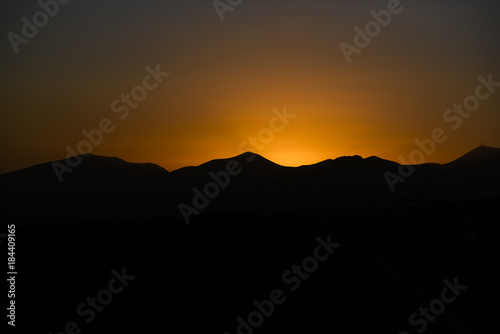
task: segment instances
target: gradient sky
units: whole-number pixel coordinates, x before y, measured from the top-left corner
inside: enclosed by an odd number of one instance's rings
[[[0,126],[0,174],[35,164],[65,158],[67,145],[74,147],[84,138],[82,130],[96,128],[102,118],[110,118],[116,127],[91,153],[116,157],[133,162],[154,162],[169,170],[237,155],[240,143],[269,125],[275,107],[298,116],[263,149],[254,151],[279,164],[288,165],[309,164],[344,155],[376,156],[397,161],[399,155],[408,156],[416,147],[413,140],[428,138],[435,127],[442,127],[449,137],[426,161],[445,163],[484,143],[489,146],[500,147],[500,87],[455,132],[443,119],[443,112],[475,91],[478,76],[491,74],[500,82],[499,2],[489,0],[400,1],[404,8],[348,65],[338,45],[343,41],[353,44],[355,26],[362,27],[372,19],[369,11],[386,9],[388,1],[248,0],[225,14],[224,22],[220,21],[211,0],[169,1],[139,0],[74,0],[60,7],[59,11],[16,55],[7,37],[9,31],[20,35],[23,15],[30,19],[40,9],[36,1],[4,0],[0,19],[3,37],[0,47],[2,68]],[[171,73],[126,119],[120,120],[110,107],[111,102],[142,82],[147,65]]]

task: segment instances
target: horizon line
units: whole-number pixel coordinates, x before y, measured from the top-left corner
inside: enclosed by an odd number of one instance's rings
[[[116,156],[108,156],[91,153],[84,153],[72,156],[67,158],[39,163],[26,167],[2,173],[0,175],[8,174],[41,165],[50,164],[54,162],[60,162],[71,158],[78,157],[93,156],[103,158],[107,158],[118,159],[124,162],[134,164],[150,164],[158,166],[170,173],[185,168],[189,168],[191,167],[195,168],[214,161],[221,160],[228,160],[237,158],[247,154],[253,154],[278,166],[286,168],[296,168],[315,165],[327,161],[333,161],[342,158],[352,158],[359,157],[364,160],[371,158],[375,158],[402,165],[400,163],[374,155],[369,156],[365,158],[359,154],[338,156],[335,158],[330,158],[313,163],[293,166],[282,165],[271,160],[258,153],[248,151],[231,157],[211,159],[197,165],[187,165],[175,169],[169,170],[160,164],[152,162],[134,162],[128,161]],[[417,164],[407,164],[407,166],[415,166],[429,164],[445,165],[452,162],[481,147],[491,149],[500,149],[500,148],[484,145],[480,145],[456,158],[446,163],[431,162],[425,162]]]

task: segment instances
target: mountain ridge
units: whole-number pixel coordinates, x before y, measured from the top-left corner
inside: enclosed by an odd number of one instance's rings
[[[294,210],[313,210],[337,207],[369,207],[376,203],[387,205],[410,198],[429,201],[440,200],[474,200],[488,198],[500,198],[500,149],[483,147],[478,150],[469,152],[453,162],[444,165],[432,163],[416,165],[411,175],[401,176],[401,164],[376,157],[347,156],[325,160],[315,164],[296,167],[281,166],[257,154],[244,153],[232,158],[211,160],[198,166],[188,166],[170,172],[157,165],[149,163],[130,163],[118,158],[93,155],[79,156],[82,164],[74,167],[72,172],[64,174],[64,181],[59,183],[51,162],[37,165],[21,170],[0,175],[0,194],[4,199],[4,206],[10,210],[45,212],[65,212],[84,211],[89,213],[110,210],[115,214],[127,216],[139,211],[141,216],[163,213],[178,214],[180,202],[192,206],[196,194],[206,192],[207,186],[219,188],[206,210],[225,211]],[[395,189],[389,187],[387,174],[399,176]],[[234,173],[228,173],[228,165],[232,160],[238,163],[231,168]]]
[[[398,163],[393,161],[381,158],[377,156],[371,156],[364,158],[358,155],[346,156],[342,156],[332,159],[328,159],[311,164],[296,166],[289,166],[281,165],[270,160],[257,153],[250,152],[246,152],[233,157],[213,159],[198,165],[185,166],[169,171],[163,167],[157,164],[149,162],[144,163],[130,162],[114,156],[104,156],[88,153],[75,156],[69,158],[70,159],[82,158],[82,161],[95,163],[98,162],[103,163],[103,165],[118,164],[128,164],[139,167],[140,166],[160,169],[168,173],[172,173],[186,169],[196,168],[216,165],[231,160],[242,161],[243,159],[248,160],[245,156],[252,155],[256,158],[259,163],[272,165],[276,167],[293,168],[298,168],[312,166],[334,162],[347,161],[363,161],[367,160],[388,163]],[[476,160],[483,160],[489,158],[500,156],[500,148],[484,146],[480,146],[447,163],[425,163],[421,165],[435,165],[444,166],[454,164],[459,164]],[[40,163],[21,169],[0,174],[0,176],[43,167],[55,163],[65,164],[68,158],[41,163]],[[413,165],[418,167],[418,164]]]

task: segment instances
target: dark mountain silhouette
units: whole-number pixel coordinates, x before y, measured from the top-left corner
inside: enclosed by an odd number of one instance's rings
[[[177,213],[179,203],[192,204],[194,187],[203,192],[206,184],[214,181],[209,172],[217,174],[225,170],[229,161],[236,161],[242,172],[238,175],[232,176],[228,186],[221,190],[216,198],[212,199],[206,210],[223,211],[258,211],[263,206],[265,210],[325,209],[357,206],[366,207],[375,204],[385,205],[405,199],[433,200],[494,198],[500,195],[500,177],[498,173],[500,165],[500,148],[479,147],[454,161],[443,165],[432,163],[415,166],[415,172],[402,183],[398,184],[395,192],[391,192],[384,175],[387,171],[397,174],[399,164],[376,157],[347,156],[298,167],[285,167],[274,163],[257,154],[245,153],[232,158],[212,160],[201,165],[182,168],[169,172],[157,165],[130,163],[117,158],[88,155],[80,156],[81,162],[72,172],[64,174],[64,182],[59,183],[51,163],[42,164],[14,172],[0,175],[0,191],[12,206],[18,208],[43,210],[108,208],[113,207],[118,210],[135,208],[139,212],[162,212]],[[57,162],[65,165],[65,159]]]
[[[468,166],[472,167],[475,165],[484,165],[484,166],[492,164],[496,165],[500,163],[500,148],[494,148],[485,146],[481,146],[476,148],[459,158],[445,165],[447,166],[451,166],[455,168]]]
[[[10,211],[30,213],[37,217],[42,212],[52,215],[56,212],[64,216],[66,211],[74,214],[74,210],[81,210],[80,216],[84,219],[86,215],[95,216],[101,216],[102,211],[113,211],[112,216],[124,216],[126,212],[120,213],[123,207],[146,207],[161,195],[170,178],[168,171],[157,165],[146,163],[130,163],[118,158],[86,154],[71,158],[72,163],[80,161],[78,165],[73,164],[72,171],[62,174],[63,182],[59,182],[53,167],[53,162],[40,164],[14,172],[0,175],[0,194],[4,200],[5,207]],[[66,160],[61,160],[54,162],[68,167]]]
[[[374,157],[342,157],[296,168],[280,166],[260,156],[247,153],[232,158],[213,160],[199,166],[187,167],[169,172],[154,164],[132,164],[120,159],[88,155],[82,157],[82,163],[59,184],[50,162],[0,176],[0,192],[3,196],[2,219],[16,223],[16,256],[24,273],[19,276],[19,297],[25,313],[36,314],[40,320],[19,324],[52,333],[63,331],[68,319],[73,319],[89,333],[127,332],[237,333],[238,317],[245,319],[256,309],[254,302],[268,300],[273,289],[280,289],[287,297],[254,333],[272,333],[290,331],[317,333],[364,333],[378,329],[395,334],[409,328],[409,315],[440,297],[446,279],[468,286],[467,290],[429,326],[428,333],[484,333],[490,328],[496,312],[486,301],[496,283],[497,273],[495,265],[498,244],[492,217],[498,217],[498,149],[481,147],[448,164],[425,164],[416,166],[413,175],[391,192],[384,177],[385,171],[398,172],[398,163]],[[221,173],[233,159],[242,169],[207,207],[187,225],[179,214],[178,203],[192,204],[193,188],[202,190],[207,182],[213,182],[210,172]],[[102,294],[114,269],[120,272],[121,268],[135,277],[90,324],[75,315],[77,305]],[[319,237],[342,245],[306,277],[295,292],[282,276],[295,265],[305,267],[316,253]],[[37,303],[32,300],[44,301],[44,308]],[[264,215],[259,212],[263,203]],[[320,255],[328,255],[326,248]]]
[[[436,199],[461,200],[475,200],[489,198],[496,198],[500,197],[500,175],[498,172],[500,169],[500,149],[491,147],[481,146],[471,151],[459,158],[447,164],[425,164],[415,167],[416,171],[412,177],[400,187],[400,191],[409,193],[416,192],[426,193],[432,198]]]
[[[86,154],[71,158],[71,162],[75,167],[71,168],[65,159],[54,162],[69,167],[74,171],[62,174],[65,182],[76,183],[91,181],[95,180],[102,181],[122,180],[127,177],[134,178],[146,178],[161,177],[169,172],[157,165],[149,163],[131,163],[115,157],[111,157],[99,156],[91,154]],[[24,182],[26,185],[33,184],[53,185],[59,182],[51,162],[40,164],[24,169],[5,174],[0,175],[2,183],[12,183],[18,186]]]

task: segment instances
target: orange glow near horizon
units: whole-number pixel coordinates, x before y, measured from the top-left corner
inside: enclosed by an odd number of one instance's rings
[[[433,129],[443,127],[448,137],[426,161],[444,163],[455,159],[483,143],[500,148],[499,124],[500,90],[494,93],[455,132],[443,119],[443,112],[475,92],[478,76],[492,73],[495,81],[500,81],[499,50],[493,50],[492,43],[500,26],[493,10],[469,4],[461,6],[431,3],[415,4],[396,19],[348,64],[339,47],[340,41],[353,42],[355,26],[362,25],[376,6],[371,1],[345,2],[292,2],[256,1],[237,8],[222,24],[210,5],[187,2],[156,2],[147,5],[135,2],[116,8],[109,4],[98,4],[121,13],[109,18],[104,11],[91,28],[79,21],[93,4],[74,3],[73,12],[64,14],[64,22],[51,24],[17,55],[10,51],[1,53],[2,63],[6,64],[2,89],[5,95],[0,122],[2,136],[0,174],[36,164],[65,158],[67,145],[75,149],[80,141],[86,140],[81,130],[93,130],[103,118],[110,118],[116,128],[91,150],[93,154],[118,157],[127,161],[155,163],[170,171],[186,166],[198,165],[213,159],[235,157],[240,143],[270,127],[274,107],[298,116],[263,147],[250,149],[281,166],[300,166],[348,155],[375,156],[398,162],[399,155],[407,157],[416,147],[414,140],[429,138]],[[143,83],[146,66],[157,67],[171,74],[122,120],[110,109],[111,102]],[[463,21],[473,10],[482,21]],[[456,31],[469,31],[458,39]],[[420,17],[426,17],[426,24],[420,22]]]

